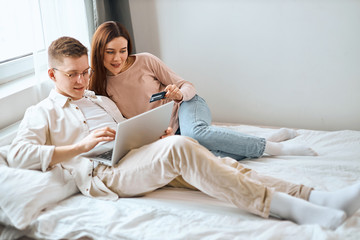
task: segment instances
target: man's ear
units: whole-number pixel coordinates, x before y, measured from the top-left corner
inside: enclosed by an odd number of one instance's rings
[[[49,68],[48,71],[48,75],[52,81],[53,80],[55,83],[55,79],[54,70],[52,68]]]

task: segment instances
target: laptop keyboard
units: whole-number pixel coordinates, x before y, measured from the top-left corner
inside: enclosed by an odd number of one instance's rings
[[[97,156],[99,158],[110,160],[112,159],[112,157],[113,149],[110,150],[105,152]]]

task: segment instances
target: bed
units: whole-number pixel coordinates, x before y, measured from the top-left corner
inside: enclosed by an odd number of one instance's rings
[[[132,198],[124,198],[113,201],[96,200],[81,195],[72,182],[63,182],[61,173],[55,170],[46,174],[36,171],[7,168],[6,159],[7,145],[0,148],[0,179],[1,183],[0,218],[0,239],[191,239],[356,239],[360,239],[360,209],[333,232],[315,225],[298,225],[292,222],[274,218],[264,219],[241,210],[232,205],[210,197],[198,191],[179,188],[164,187],[142,197]],[[262,173],[297,183],[302,183],[320,190],[332,191],[360,181],[360,131],[321,131],[298,129],[299,136],[288,141],[296,143],[304,143],[312,146],[319,156],[307,156],[303,157],[293,156],[271,157],[267,156],[257,159],[245,159],[241,163]],[[272,132],[274,128],[245,125],[227,125],[223,126],[242,132],[265,137]]]

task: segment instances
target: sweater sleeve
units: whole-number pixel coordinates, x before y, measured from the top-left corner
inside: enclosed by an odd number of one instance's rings
[[[167,65],[154,55],[147,53],[148,57],[149,57],[150,65],[157,79],[165,86],[172,84],[174,84],[179,87],[183,95],[183,100],[181,101],[187,101],[191,99],[195,96],[196,92],[195,88],[192,83],[186,81],[175,73],[174,71],[170,69]]]

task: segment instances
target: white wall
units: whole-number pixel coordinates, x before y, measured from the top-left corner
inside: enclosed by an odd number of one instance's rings
[[[325,130],[349,129],[360,130],[360,0],[354,0],[134,0],[130,0],[130,5],[137,52],[148,51],[158,56],[179,75],[195,84],[199,94],[206,99],[212,111],[214,121],[233,122]]]

